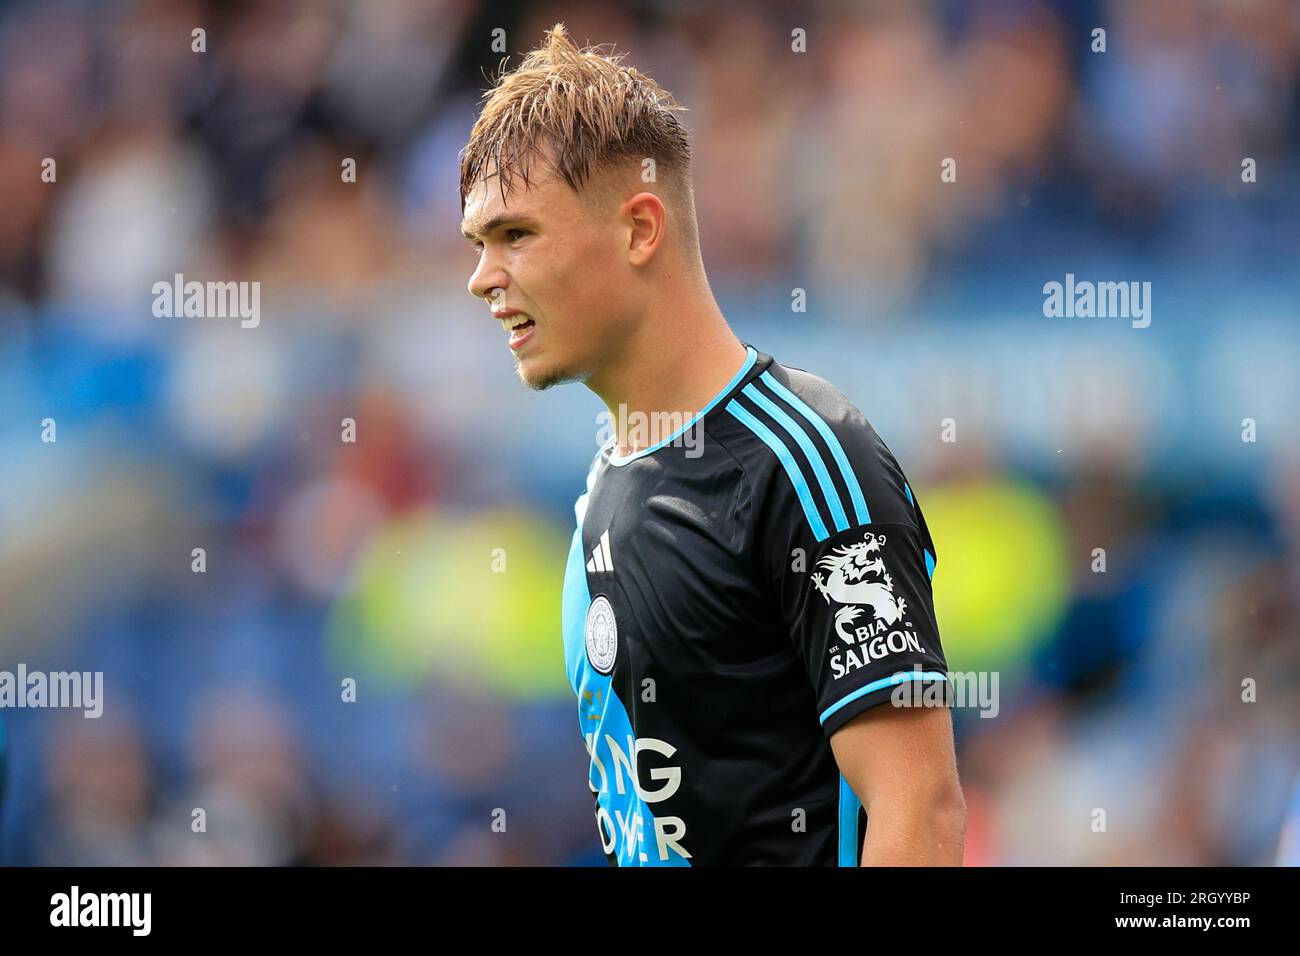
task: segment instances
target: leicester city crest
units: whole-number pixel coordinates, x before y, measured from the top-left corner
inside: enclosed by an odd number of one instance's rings
[[[617,626],[612,605],[604,595],[599,595],[592,602],[587,613],[585,625],[585,639],[587,655],[590,663],[599,672],[607,675],[612,673],[617,652]]]

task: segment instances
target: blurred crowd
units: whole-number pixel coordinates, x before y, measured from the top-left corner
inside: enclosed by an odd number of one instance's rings
[[[498,328],[465,290],[474,257],[459,233],[458,162],[481,93],[504,56],[529,50],[556,21],[582,42],[611,43],[686,103],[705,262],[723,310],[747,342],[843,385],[900,457],[937,541],[936,608],[950,668],[1000,672],[1000,713],[955,712],[971,864],[1273,864],[1300,766],[1300,100],[1300,10],[1292,0],[1219,0],[744,3],[500,3],[465,0],[45,1],[0,3],[0,669],[104,671],[105,714],[4,709],[0,862],[12,864],[602,864],[575,707],[560,658],[559,592],[574,502],[595,445],[597,402],[577,385],[537,396],[518,384]],[[1042,282],[1092,270],[1107,279],[1162,278],[1153,328],[1050,326],[1040,311]],[[188,279],[261,282],[262,321],[155,316],[152,286],[179,273]],[[940,419],[967,409],[956,443],[940,441]],[[791,313],[791,288],[809,290],[808,312]],[[1259,419],[1258,442],[1240,440],[1245,417]]]

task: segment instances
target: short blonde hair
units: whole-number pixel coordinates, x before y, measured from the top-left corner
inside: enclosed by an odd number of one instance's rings
[[[577,48],[560,22],[545,33],[542,45],[528,54],[514,71],[503,73],[483,96],[484,104],[461,155],[460,192],[462,213],[468,195],[490,164],[494,164],[503,199],[514,188],[517,177],[527,188],[532,161],[541,156],[580,196],[592,173],[634,161],[654,160],[656,181],[667,181],[685,204],[688,237],[697,242],[690,182],[691,149],[688,133],[672,111],[686,109],[651,78],[631,67],[621,66],[622,54],[602,53],[600,47]]]

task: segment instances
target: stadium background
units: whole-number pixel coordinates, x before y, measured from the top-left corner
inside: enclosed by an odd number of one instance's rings
[[[602,864],[558,634],[561,571],[576,498],[597,439],[599,402],[578,385],[535,395],[517,384],[501,331],[465,290],[473,255],[458,233],[457,165],[500,28],[515,55],[560,20],[580,42],[611,42],[688,104],[706,265],[724,311],[746,342],[842,385],[906,467],[937,542],[936,605],[951,669],[999,672],[999,716],[956,711],[971,864],[1266,864],[1275,862],[1295,779],[1300,721],[1300,12],[1288,0],[815,4],[795,14],[778,3],[504,4],[461,2],[52,3],[0,5],[0,669],[103,670],[105,716],[25,709],[0,712],[8,763],[0,849],[6,864]],[[1044,318],[1042,285],[1065,277],[1153,283],[1150,328],[1119,319]],[[262,321],[154,317],[150,287],[180,271],[187,279],[260,281]],[[358,183],[341,183],[341,158],[357,159]],[[207,809],[207,833],[190,832],[191,808]],[[342,418],[356,418],[357,444],[339,441]],[[57,158],[57,183],[39,180],[42,158]],[[957,182],[940,183],[942,158],[957,159]],[[1107,53],[1090,52],[1093,27],[1107,29]],[[793,28],[807,30],[807,53],[789,51]],[[190,52],[194,27],[207,29],[207,53]],[[207,573],[191,572],[192,548],[206,548]],[[357,679],[357,702],[339,700],[344,677]],[[1257,161],[1258,182],[1241,182],[1242,158]],[[45,417],[57,420],[57,443],[40,442]],[[940,441],[942,419],[957,420],[957,442]],[[1095,547],[1107,549],[1107,573],[1090,571]],[[1242,679],[1257,680],[1258,701],[1242,703]],[[807,290],[807,312],[791,311],[793,288]],[[1242,419],[1257,421],[1258,441],[1242,442]],[[1093,809],[1107,810],[1107,832],[1092,832]]]

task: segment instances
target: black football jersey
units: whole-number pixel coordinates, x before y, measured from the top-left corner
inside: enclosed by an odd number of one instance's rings
[[[867,822],[861,803],[839,771],[828,738],[853,717],[925,682],[948,680],[930,593],[937,554],[922,512],[897,461],[861,412],[831,383],[747,347],[747,358],[732,380],[706,407],[670,436],[627,457],[615,456],[613,439],[597,453],[575,507],[577,521],[566,568],[563,598],[563,643],[567,674],[577,698],[580,732],[587,745],[598,835],[611,866],[858,865]]]

